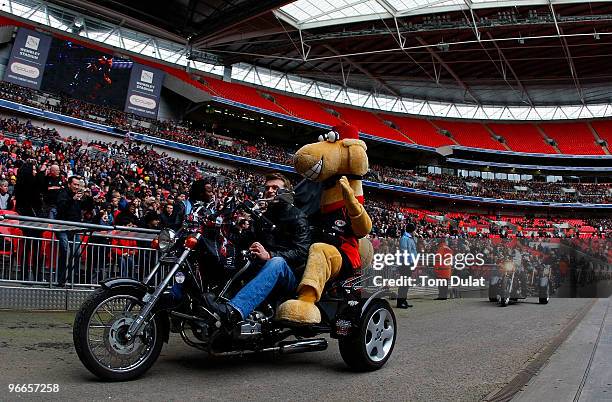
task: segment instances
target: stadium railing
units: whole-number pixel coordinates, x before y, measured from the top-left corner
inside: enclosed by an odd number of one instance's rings
[[[59,243],[57,235],[62,232],[74,234],[74,240],[69,240],[69,249],[73,251],[71,259],[69,253],[66,264],[68,274],[67,281],[69,287],[96,286],[104,279],[112,277],[126,276],[141,280],[149,274],[157,261],[158,251],[150,247],[152,239],[157,235],[158,231],[131,227],[107,226],[6,214],[0,214],[0,282],[17,284],[51,286],[57,282],[59,259]],[[70,273],[70,265],[75,266]]]

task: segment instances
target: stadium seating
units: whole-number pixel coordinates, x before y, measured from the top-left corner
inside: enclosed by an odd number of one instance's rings
[[[342,122],[332,114],[325,111],[320,103],[297,97],[282,95],[278,93],[266,92],[274,98],[276,103],[292,116],[326,125],[333,126],[340,124]]]
[[[289,114],[293,116],[331,126],[340,124],[342,120],[357,126],[360,131],[371,135],[403,142],[435,147],[458,144],[463,146],[497,150],[507,150],[504,146],[492,138],[486,126],[481,123],[437,120],[431,122],[425,119],[384,114],[376,115],[368,111],[321,103],[294,96],[289,96],[274,92],[262,91],[273,97],[274,102],[262,97],[254,87],[235,83],[228,83],[214,78],[206,77],[204,85],[183,73],[174,75],[207,92],[234,101],[283,114]],[[602,147],[596,144],[593,134],[586,123],[542,123],[541,127],[549,137],[555,140],[560,151],[566,154],[604,154]],[[503,136],[508,147],[514,152],[544,153],[553,154],[557,151],[546,142],[535,124],[514,123],[510,124],[497,123],[486,124],[495,134]],[[591,123],[601,138],[612,144],[612,121],[596,121]],[[455,141],[439,133],[436,126],[450,132]],[[384,124],[382,120],[391,121],[401,132]],[[340,115],[339,119],[324,109],[333,109]]]
[[[601,139],[606,141],[609,150],[612,150],[612,121],[606,120],[601,120],[597,121],[593,121],[589,124],[593,127]]]
[[[517,152],[540,153],[555,154],[556,150],[550,144],[546,143],[544,138],[536,126],[532,124],[519,123],[515,124],[489,123],[488,126],[494,133],[505,138],[506,143],[511,150]]]
[[[401,142],[406,142],[411,143],[413,142],[400,132],[387,125],[375,115],[367,111],[336,106],[331,106],[331,108],[339,113],[341,119],[356,126],[360,132]]]
[[[426,146],[437,147],[456,144],[451,139],[439,133],[437,130],[428,120],[394,115],[380,114],[380,117],[384,120],[392,122],[404,134],[417,144]]]
[[[274,103],[262,97],[255,88],[245,85],[233,83],[229,83],[216,79],[207,77],[206,80],[207,85],[217,94],[222,97],[231,100],[263,109],[283,114],[287,114],[287,112]]]
[[[562,123],[544,123],[539,125],[550,138],[555,141],[560,151],[565,154],[586,155],[599,155],[604,154],[602,147],[596,144],[594,136],[587,123],[571,122],[564,122]]]
[[[506,148],[500,143],[492,138],[490,133],[484,125],[480,123],[470,122],[465,122],[442,120],[436,120],[431,122],[442,129],[449,131],[458,143],[463,146],[488,149],[501,150],[506,150]]]

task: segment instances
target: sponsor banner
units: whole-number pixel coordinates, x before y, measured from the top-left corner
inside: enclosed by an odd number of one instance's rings
[[[161,89],[164,77],[164,73],[159,70],[138,64],[134,63],[131,73],[125,106],[125,112],[132,113],[143,117],[156,118],[158,112],[160,99]]]
[[[9,61],[5,74],[4,80],[19,85],[35,89],[40,89],[46,62],[50,47],[52,38],[49,36],[38,32],[23,28],[19,28],[14,42]]]

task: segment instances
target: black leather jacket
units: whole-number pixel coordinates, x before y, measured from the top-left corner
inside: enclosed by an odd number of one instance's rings
[[[253,231],[243,239],[245,248],[248,248],[253,241],[259,241],[273,257],[283,257],[298,279],[301,278],[308,255],[309,248],[312,242],[309,222],[306,216],[301,210],[294,206],[281,202],[281,203],[269,206],[264,216],[277,226],[274,231],[261,222],[255,222]]]

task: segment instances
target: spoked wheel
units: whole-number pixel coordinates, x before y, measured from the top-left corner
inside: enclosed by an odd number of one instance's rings
[[[80,359],[89,371],[102,379],[114,381],[126,381],[139,377],[150,368],[159,356],[163,343],[160,320],[156,317],[146,324],[141,333],[128,342],[125,336],[129,328],[140,312],[143,305],[137,290],[117,290],[99,289],[91,295],[76,315],[73,333],[75,348]]]
[[[352,368],[359,371],[372,371],[381,368],[391,356],[396,339],[396,321],[395,316],[392,310],[386,302],[381,300],[375,300],[368,308],[362,319],[359,331],[349,337],[340,339],[339,342],[340,353],[344,361]]]
[[[548,304],[550,297],[550,286],[548,283],[546,290],[546,296],[544,297],[539,297],[539,304]]]

